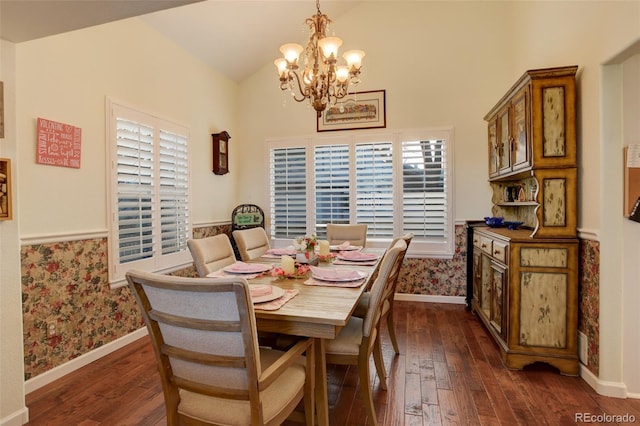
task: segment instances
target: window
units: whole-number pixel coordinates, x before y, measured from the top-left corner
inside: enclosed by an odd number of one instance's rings
[[[452,212],[452,159],[453,129],[425,129],[384,133],[362,134],[351,137],[319,137],[310,139],[269,141],[271,206],[270,213],[271,235],[277,239],[288,240],[306,233],[316,232],[320,238],[326,236],[326,223],[364,223],[368,225],[368,242],[373,246],[385,247],[392,238],[407,232],[415,233],[410,250],[413,256],[449,257],[453,255],[454,239]]]
[[[110,176],[109,277],[112,287],[123,285],[126,271],[133,268],[151,271],[167,271],[181,267],[192,261],[186,243],[191,234],[189,208],[188,128],[113,103],[109,103],[109,141],[110,145],[109,168]]]

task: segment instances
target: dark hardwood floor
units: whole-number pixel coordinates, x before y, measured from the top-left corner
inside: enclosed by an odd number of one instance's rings
[[[580,378],[563,376],[547,365],[533,365],[522,371],[510,371],[502,366],[497,348],[479,321],[461,305],[396,302],[397,327],[402,355],[395,356],[387,336],[383,333],[384,356],[389,376],[388,391],[381,391],[376,375],[374,382],[376,407],[380,425],[560,425],[587,424],[576,420],[576,415],[634,416],[636,424],[640,424],[640,400],[609,398],[598,395]],[[26,399],[30,417],[29,425],[81,425],[85,426],[166,425],[162,391],[149,338],[146,337],[28,395]],[[366,415],[359,395],[358,378],[354,367],[328,366],[331,425],[366,425]],[[593,421],[588,424],[626,424],[613,418],[607,418],[614,421]]]

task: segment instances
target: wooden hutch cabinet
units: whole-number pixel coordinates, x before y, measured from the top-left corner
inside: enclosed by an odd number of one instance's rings
[[[503,361],[508,368],[519,369],[531,363],[541,361],[555,366],[562,374],[577,375],[579,370],[577,351],[578,261],[578,241],[576,237],[577,206],[576,111],[575,77],[577,66],[527,71],[485,117],[488,124],[489,180],[492,191],[492,215],[503,217],[505,221],[522,222],[520,229],[481,227],[473,228],[473,296],[472,307],[499,345]]]

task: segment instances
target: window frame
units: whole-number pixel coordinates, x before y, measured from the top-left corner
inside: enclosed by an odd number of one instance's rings
[[[163,228],[161,215],[162,197],[162,188],[159,184],[161,178],[160,157],[160,136],[161,132],[175,133],[186,139],[186,209],[183,217],[186,222],[185,238],[191,238],[192,234],[191,213],[191,198],[192,185],[189,148],[190,140],[190,131],[188,127],[171,120],[166,119],[127,105],[121,102],[107,98],[106,105],[107,154],[106,156],[108,228],[108,248],[109,252],[108,267],[108,280],[112,290],[126,285],[125,273],[133,268],[150,272],[167,273],[187,267],[193,262],[185,240],[177,251],[162,255],[162,232]],[[152,207],[153,225],[152,229],[154,254],[147,258],[120,263],[119,232],[118,151],[118,132],[117,127],[118,117],[153,127],[153,179],[154,185]],[[184,191],[177,196],[181,197],[185,195]]]
[[[454,127],[441,127],[437,128],[405,129],[392,131],[388,130],[354,134],[344,133],[328,136],[321,135],[302,137],[270,138],[265,141],[266,158],[270,158],[272,149],[300,147],[306,148],[306,179],[306,189],[307,205],[311,207],[312,213],[307,216],[307,233],[316,232],[316,218],[314,162],[314,147],[318,145],[345,144],[349,145],[350,181],[350,222],[356,223],[356,162],[355,153],[357,144],[372,144],[391,141],[392,147],[393,177],[393,192],[394,206],[401,206],[403,197],[403,173],[402,142],[420,140],[443,140],[446,154],[443,167],[445,183],[446,211],[444,217],[445,223],[445,236],[444,241],[427,240],[423,238],[414,237],[408,253],[409,256],[419,258],[438,258],[449,259],[453,257],[455,250],[454,193]],[[403,235],[402,225],[404,216],[402,208],[394,208],[394,221],[393,236]],[[367,247],[386,248],[392,238],[367,237]],[[267,168],[266,188],[269,198],[267,204],[271,207],[271,162]],[[272,244],[277,247],[286,246],[291,243],[290,239],[272,236]],[[271,230],[271,208],[265,211],[265,226]]]

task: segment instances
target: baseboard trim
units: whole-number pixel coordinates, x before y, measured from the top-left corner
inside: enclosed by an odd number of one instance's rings
[[[428,295],[409,294],[401,293],[396,293],[393,300],[402,301],[424,302],[429,303],[438,303],[461,304],[465,304],[465,296],[450,296]]]
[[[25,382],[25,394],[32,392],[78,369],[115,351],[147,335],[148,333],[146,327],[144,327],[91,351],[72,360],[43,373]]]
[[[29,422],[28,411],[28,407],[23,407],[23,408],[11,414],[0,419],[0,426],[21,426]]]
[[[618,398],[638,398],[640,395],[634,396],[636,394],[628,394],[625,383],[604,381],[595,376],[587,367],[580,363],[580,377],[600,395]]]

